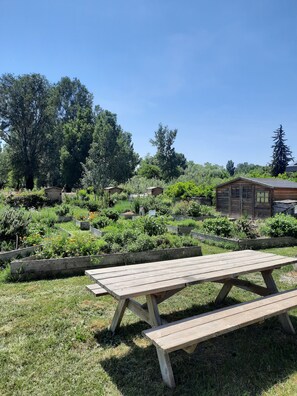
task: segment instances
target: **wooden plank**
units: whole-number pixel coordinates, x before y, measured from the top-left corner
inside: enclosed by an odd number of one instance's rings
[[[116,278],[108,278],[103,280],[97,279],[106,287],[116,288],[117,289],[122,287],[127,288],[135,286],[141,284],[146,284],[155,282],[159,282],[163,280],[175,279],[176,278],[201,274],[208,274],[225,269],[234,268],[237,270],[239,268],[247,265],[251,265],[255,263],[259,265],[269,262],[271,264],[280,260],[278,256],[273,256],[275,257],[253,260],[255,259],[244,260],[240,260],[240,263],[236,260],[231,262],[215,263],[211,266],[207,264],[197,267],[196,265],[184,268],[181,268],[173,272],[172,269],[156,271],[153,271],[145,274],[145,277],[142,273],[125,277],[121,276],[120,279]]]
[[[262,298],[258,300],[236,306],[204,315],[191,318],[183,322],[181,321],[168,325],[162,326],[155,330],[148,330],[143,332],[145,336],[152,340],[159,347],[168,352],[184,348],[191,345],[217,336],[266,319],[284,312],[292,308],[297,307],[297,291],[295,290]]]
[[[133,284],[129,281],[146,278],[155,277],[157,272],[158,278],[162,275],[166,276],[167,275],[187,274],[191,272],[188,271],[200,271],[197,273],[206,272],[210,272],[218,269],[235,267],[244,265],[255,262],[262,263],[270,261],[278,260],[280,256],[277,256],[272,254],[268,257],[250,258],[241,258],[240,261],[237,258],[223,261],[222,260],[204,263],[197,265],[197,263],[189,264],[187,266],[179,265],[178,267],[170,268],[147,269],[145,272],[139,271],[132,274],[122,274],[110,277],[101,276],[97,275],[93,276],[94,279],[104,281],[104,285],[121,284],[119,283],[128,284]]]
[[[107,295],[109,293],[106,290],[97,284],[91,284],[86,286],[87,291],[91,292],[94,296],[98,297],[103,295]]]
[[[119,301],[110,327],[110,331],[114,333],[119,326],[123,317],[123,316],[128,304],[128,299],[124,299],[126,300],[121,300]]]
[[[112,285],[110,287],[105,285],[103,281],[98,280],[97,282],[101,285],[111,294],[118,298],[122,298],[139,296],[145,294],[151,294],[158,293],[162,291],[170,290],[188,285],[209,281],[214,281],[226,279],[233,277],[237,277],[243,274],[271,269],[278,268],[284,265],[291,264],[297,262],[297,258],[286,258],[284,259],[277,260],[272,263],[255,264],[213,272],[180,277],[168,280],[158,281],[158,279],[151,280],[151,282],[130,287],[123,287],[117,288]]]
[[[153,327],[158,326],[161,324],[161,318],[159,312],[157,303],[156,298],[154,295],[147,295],[146,297],[148,310],[149,314],[150,322]]]
[[[203,262],[207,262],[215,260],[226,260],[238,257],[249,256],[270,256],[273,254],[269,253],[258,252],[251,250],[241,250],[243,251],[234,252],[222,253],[214,255],[200,256],[193,257],[181,259],[169,260],[155,262],[130,265],[126,265],[99,269],[89,270],[85,271],[86,275],[90,276],[98,274],[102,275],[103,274],[123,271],[124,273],[132,271],[132,274],[135,270],[137,273],[139,269],[152,268],[167,267],[171,267],[175,265],[187,265],[187,262],[193,262],[193,261],[198,263]]]
[[[170,388],[174,388],[175,386],[175,382],[170,359],[169,354],[159,348],[157,348],[157,353],[160,367],[161,373],[163,380],[168,387]]]

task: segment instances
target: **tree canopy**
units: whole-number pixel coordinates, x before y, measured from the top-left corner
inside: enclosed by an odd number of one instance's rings
[[[271,172],[272,176],[277,176],[285,172],[289,162],[293,160],[292,153],[289,147],[285,144],[286,140],[285,137],[285,133],[281,124],[278,129],[274,131],[273,139],[274,143],[272,146],[273,150],[271,166]]]

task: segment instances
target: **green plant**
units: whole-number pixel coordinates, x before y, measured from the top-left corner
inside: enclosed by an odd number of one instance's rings
[[[15,240],[16,236],[20,237],[24,237],[28,232],[28,228],[30,221],[30,217],[28,213],[21,209],[8,208],[4,208],[0,210],[0,240],[7,241],[11,240]]]
[[[66,216],[71,214],[71,210],[70,206],[66,204],[63,204],[61,205],[57,207],[56,207],[55,212],[58,216],[62,216],[60,217]]]
[[[112,220],[113,221],[117,221],[119,217],[119,213],[115,210],[113,209],[108,208],[101,210],[100,214],[103,216],[104,216]]]
[[[91,225],[96,228],[100,229],[104,228],[112,223],[112,220],[105,216],[97,216],[91,221]]]
[[[21,193],[9,195],[6,199],[6,202],[9,206],[14,207],[20,207],[22,206],[28,209],[29,208],[39,208],[43,206],[48,202],[43,189],[38,191],[27,192],[27,191]]]
[[[156,218],[152,217],[146,216],[143,219],[143,228],[144,232],[150,236],[156,235],[160,235],[164,234],[167,230],[165,223],[163,218]]]
[[[249,239],[255,239],[257,236],[256,228],[255,227],[252,220],[251,220],[247,218],[243,217],[236,220],[234,225],[235,227],[235,232],[241,234],[242,237],[245,237]]]
[[[261,229],[262,233],[271,237],[276,237],[289,236],[297,238],[297,219],[289,215],[281,214],[276,214],[274,217],[267,219]]]
[[[194,201],[191,201],[188,206],[187,213],[190,216],[197,217],[201,216],[202,212],[201,209],[201,205],[198,203]]]
[[[215,235],[225,237],[230,237],[232,234],[234,230],[233,224],[230,220],[225,217],[218,217],[216,218],[203,220],[205,221],[202,224],[202,228],[204,232]]]

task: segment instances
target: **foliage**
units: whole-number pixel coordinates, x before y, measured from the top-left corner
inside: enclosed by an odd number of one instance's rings
[[[167,181],[177,177],[181,174],[186,167],[186,159],[183,154],[176,153],[173,146],[177,133],[177,129],[173,130],[169,130],[168,126],[164,126],[160,123],[157,131],[155,131],[155,138],[150,140],[151,144],[157,148],[157,152],[155,156],[156,164],[160,169],[162,178]]]
[[[119,219],[119,215],[118,211],[117,211],[113,209],[107,208],[102,210],[101,210],[100,214],[103,216],[105,216],[110,219],[114,221],[117,221]]]
[[[265,221],[261,231],[265,234],[271,237],[277,237],[288,236],[292,237],[297,238],[297,219],[289,215],[281,214],[276,214],[275,216],[266,220]]]
[[[130,133],[123,131],[121,127],[117,124],[117,115],[108,111],[101,111],[97,117],[93,136],[93,140],[86,163],[84,167],[84,176],[83,181],[84,185],[88,186],[92,185],[96,191],[100,191],[105,187],[114,182],[120,183],[126,181],[132,176],[138,161],[138,156],[134,151]]]
[[[36,209],[41,207],[47,203],[47,199],[45,195],[44,190],[39,190],[35,191],[31,191],[33,192],[25,191],[20,193],[9,195],[6,200],[6,203],[12,207],[18,207],[22,206],[28,209],[29,208],[36,208]]]
[[[71,215],[71,208],[70,206],[66,204],[62,204],[55,208],[55,213],[59,216],[63,217],[64,216]]]
[[[291,160],[293,160],[292,153],[289,147],[285,143],[286,139],[285,138],[285,133],[281,125],[274,133],[273,139],[274,143],[272,147],[273,148],[273,152],[271,166],[271,172],[272,176],[277,176],[285,172],[288,165]]]
[[[190,201],[188,206],[187,213],[188,216],[197,217],[201,216],[202,215],[202,211],[201,206],[200,204],[194,201]]]
[[[80,235],[74,235],[70,237],[63,235],[58,235],[48,238],[44,240],[42,249],[37,253],[37,258],[49,258],[66,257],[81,256],[94,255],[102,253],[105,248],[105,242],[101,239],[88,235],[78,234]]]
[[[112,223],[112,220],[109,218],[105,216],[98,216],[91,220],[91,225],[96,228],[100,229],[104,228]]]
[[[4,187],[8,182],[9,177],[9,173],[11,166],[10,160],[8,147],[6,146],[5,145],[3,149],[1,146],[1,140],[0,142],[0,188]]]
[[[10,208],[2,208],[0,211],[0,240],[15,240],[16,236],[20,237],[24,237],[28,232],[28,227],[30,222],[30,218],[29,214],[24,211],[25,210]]]
[[[160,235],[164,234],[167,230],[165,223],[163,218],[156,218],[152,217],[146,216],[143,219],[143,228],[144,232],[150,236],[156,235]]]
[[[27,189],[32,189],[34,185],[34,179],[39,173],[44,155],[46,144],[47,133],[53,125],[53,108],[50,103],[50,85],[46,78],[38,74],[26,74],[21,76],[15,77],[11,74],[4,74],[0,79],[0,137],[6,142],[10,149],[11,155],[11,166],[20,182],[24,176]]]
[[[131,205],[134,212],[138,214],[141,206],[143,208],[146,214],[150,210],[155,210],[161,215],[169,214],[172,203],[172,200],[166,197],[164,197],[160,195],[155,197],[156,196],[137,197],[132,200]]]
[[[235,222],[235,233],[239,234],[242,238],[255,239],[258,235],[256,228],[254,225],[253,221],[245,217],[244,217],[237,219]]]
[[[170,186],[166,189],[166,195],[173,198],[187,199],[198,195],[198,186],[193,182],[189,181],[187,182],[179,182],[174,184]]]
[[[233,161],[232,160],[228,160],[227,164],[226,165],[226,169],[230,176],[233,176],[235,172],[235,166]]]
[[[233,229],[233,224],[228,218],[224,217],[216,217],[218,218],[207,219],[203,221],[202,226],[203,231],[209,234],[225,237],[230,237],[232,234],[234,227]]]

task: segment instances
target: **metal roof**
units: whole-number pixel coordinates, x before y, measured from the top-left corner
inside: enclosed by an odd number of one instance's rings
[[[297,172],[297,163],[296,163],[292,165],[291,165],[286,168],[286,172]]]
[[[297,183],[295,182],[290,181],[286,180],[271,178],[255,178],[239,177],[237,178],[232,180],[228,182],[223,183],[217,186],[218,187],[232,183],[239,180],[243,180],[252,182],[261,185],[272,188],[288,188],[297,189]]]

